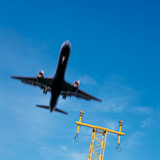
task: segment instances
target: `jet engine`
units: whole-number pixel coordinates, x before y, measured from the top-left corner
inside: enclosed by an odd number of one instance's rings
[[[39,71],[37,76],[38,80],[45,78],[44,77],[44,71],[42,70],[40,71]]]
[[[79,88],[80,82],[79,80],[78,80],[74,82],[73,85],[75,88]]]

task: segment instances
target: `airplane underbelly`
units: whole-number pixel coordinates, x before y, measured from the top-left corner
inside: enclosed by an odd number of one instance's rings
[[[59,96],[60,93],[63,85],[63,77],[59,76],[56,76],[53,82],[51,91],[52,95],[56,96],[54,97]]]
[[[56,85],[53,87],[52,88],[51,92],[52,96],[57,97],[59,96],[62,88],[62,85]]]
[[[52,96],[50,100],[50,111],[52,112],[55,108],[57,103],[58,97]]]

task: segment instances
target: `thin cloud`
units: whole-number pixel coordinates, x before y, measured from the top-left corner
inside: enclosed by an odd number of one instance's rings
[[[121,111],[129,112],[133,112],[137,114],[141,114],[148,115],[152,113],[153,113],[153,108],[150,106],[143,106],[133,105],[133,103],[137,102],[137,101],[142,93],[136,91],[130,87],[123,84],[123,79],[122,77],[114,76],[104,82],[99,90],[101,91],[102,95],[101,95],[103,102],[95,106],[94,108],[98,110],[102,110],[105,112],[123,112]]]
[[[141,139],[144,134],[142,132],[138,131],[135,132],[129,135],[127,139],[123,141],[126,141],[124,142],[124,146],[127,146],[125,148],[129,150],[133,148],[134,147],[141,145],[142,143]]]
[[[123,84],[122,83],[122,78],[112,78],[111,76],[111,78],[105,81],[104,84],[101,85],[101,88],[99,88],[99,93],[101,93],[101,95],[103,102],[94,108],[101,109],[106,112],[120,112],[129,107],[130,106],[131,106],[132,101],[137,98],[137,92],[135,91],[130,87],[126,86]]]
[[[85,75],[80,76],[79,79],[82,84],[87,85],[97,85],[98,83],[95,78],[94,78],[90,76],[85,74]]]
[[[90,141],[92,134],[92,128],[90,128],[86,127],[88,128],[81,126],[79,132],[78,138],[81,137],[79,138],[86,142],[87,140],[87,143],[89,139]]]
[[[104,126],[107,126],[104,128],[107,128],[112,130],[116,130],[118,127],[118,123],[115,121],[107,120],[104,122]]]
[[[130,105],[130,97],[126,96],[122,97],[124,96],[120,97],[111,97],[107,96],[106,98],[103,98],[103,102],[99,104],[95,105],[94,104],[94,109],[99,110],[103,110],[105,112],[121,112],[125,109]]]
[[[147,128],[151,126],[152,123],[153,125],[154,121],[154,120],[150,118],[148,118],[142,122],[141,128],[146,128],[147,126]]]
[[[133,106],[132,111],[138,114],[143,114],[147,115],[152,113],[153,112],[153,108],[151,107],[146,106],[148,107],[145,106],[136,106],[138,107],[134,107]]]
[[[65,145],[61,145],[60,144],[59,149],[63,151],[67,151],[68,149]]]
[[[72,160],[78,160],[87,159],[88,155],[89,154],[75,152],[68,155],[68,157]]]
[[[13,155],[14,155],[14,152],[13,151],[9,149],[4,147],[0,147],[0,154]]]

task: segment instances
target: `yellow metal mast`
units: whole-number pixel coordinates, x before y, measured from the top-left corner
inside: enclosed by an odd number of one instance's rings
[[[84,126],[89,127],[93,129],[92,134],[91,142],[89,151],[88,160],[103,160],[104,156],[105,146],[106,142],[107,132],[110,132],[118,135],[118,139],[117,152],[119,147],[120,149],[120,137],[125,135],[126,134],[121,132],[123,122],[121,119],[119,122],[119,131],[110,130],[110,129],[97,126],[91,125],[84,123],[81,122],[84,112],[85,111],[80,111],[80,117],[79,122],[75,122],[78,126],[75,138],[75,141],[78,141],[78,137],[80,126]]]

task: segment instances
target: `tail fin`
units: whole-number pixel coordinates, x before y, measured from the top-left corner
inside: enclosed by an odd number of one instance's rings
[[[57,108],[55,108],[55,111],[58,112],[68,115],[68,113]]]

